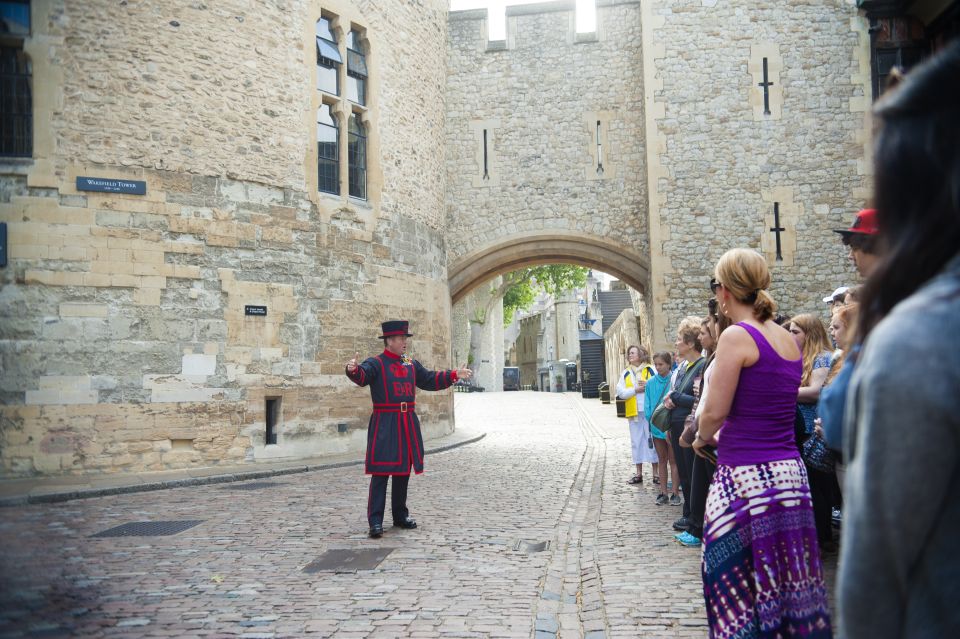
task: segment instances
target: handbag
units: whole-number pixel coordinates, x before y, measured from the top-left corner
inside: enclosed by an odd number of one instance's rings
[[[823,472],[833,472],[835,468],[835,459],[833,453],[828,449],[825,441],[818,435],[814,432],[803,444],[801,452],[801,457],[805,464],[814,469]]]

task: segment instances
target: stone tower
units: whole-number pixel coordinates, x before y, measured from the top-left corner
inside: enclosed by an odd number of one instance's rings
[[[408,318],[416,336],[411,351],[428,366],[449,367],[449,294],[446,279],[443,132],[446,68],[446,0],[244,2],[33,0],[29,30],[19,45],[32,64],[35,136],[26,159],[0,159],[0,213],[9,230],[9,265],[0,271],[2,475],[88,471],[143,471],[361,449],[370,399],[343,376],[343,364],[357,351],[366,356],[380,352],[379,321]],[[425,396],[418,402],[428,436],[453,430],[450,395]]]

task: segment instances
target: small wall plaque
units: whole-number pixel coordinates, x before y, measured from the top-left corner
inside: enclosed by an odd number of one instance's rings
[[[245,315],[250,316],[267,316],[267,307],[258,305],[245,305]]]
[[[82,177],[78,176],[76,179],[76,189],[79,191],[87,191],[117,193],[125,194],[142,195],[146,195],[146,182],[142,181],[88,177]]]

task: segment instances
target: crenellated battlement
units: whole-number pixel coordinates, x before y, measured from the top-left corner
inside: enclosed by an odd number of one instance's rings
[[[605,10],[622,5],[640,5],[640,0],[596,0],[596,28],[591,31],[577,31],[576,18],[576,4],[574,0],[557,0],[553,1],[523,5],[506,6],[504,18],[506,24],[504,38],[490,38],[491,22],[496,20],[496,16],[491,15],[487,9],[478,9],[450,12],[448,19],[451,26],[451,38],[455,32],[465,34],[462,43],[468,47],[478,43],[489,51],[499,51],[512,49],[525,39],[541,39],[552,40],[560,38],[568,44],[597,41],[603,27],[601,21],[605,16],[608,22],[613,14]],[[459,23],[478,23],[467,31],[457,28]]]

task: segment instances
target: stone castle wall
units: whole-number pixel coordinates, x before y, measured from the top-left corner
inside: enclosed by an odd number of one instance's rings
[[[446,2],[363,2],[215,3],[42,0],[32,3],[34,32],[24,47],[33,57],[37,131],[32,162],[0,162],[0,219],[9,225],[9,265],[0,272],[2,475],[91,471],[141,471],[363,450],[369,406],[367,391],[355,388],[343,375],[343,364],[357,351],[366,356],[380,352],[379,322],[394,318],[409,318],[416,336],[411,351],[429,367],[451,367],[443,198],[443,99],[445,87]],[[368,200],[321,195],[316,192],[316,108],[314,24],[322,8],[339,16],[341,27],[363,26],[369,42],[370,99],[362,114],[368,124]],[[418,398],[427,437],[452,430],[452,398],[449,391]],[[146,196],[77,192],[76,176],[145,180]],[[277,445],[265,446],[265,398],[280,398]],[[244,316],[246,304],[266,305],[267,317]],[[398,30],[419,34],[417,41],[392,37]]]
[[[604,334],[604,349],[607,380],[611,382],[611,395],[615,394],[615,386],[620,374],[626,369],[628,363],[626,352],[630,345],[643,345],[639,331],[640,319],[633,309],[624,309]]]
[[[644,76],[651,79],[646,86],[653,286],[654,346],[671,345],[679,319],[688,314],[704,315],[712,267],[723,252],[732,247],[751,247],[764,252],[773,269],[773,294],[787,314],[825,311],[820,299],[839,285],[857,280],[837,235],[831,229],[846,228],[866,202],[870,180],[866,113],[870,107],[869,42],[866,19],[858,16],[853,0],[765,2],[746,0],[659,0],[644,4]],[[773,204],[779,202],[783,261],[776,261]],[[767,58],[770,115],[763,113],[763,58]]]
[[[10,264],[0,271],[0,471],[4,475],[122,470],[143,471],[361,449],[369,401],[341,375],[353,352],[378,353],[377,327],[385,318],[412,320],[412,352],[429,367],[452,367],[451,300],[501,267],[569,260],[617,275],[642,294],[641,338],[656,349],[670,344],[679,318],[704,312],[711,267],[726,248],[748,245],[764,252],[774,271],[773,293],[789,313],[819,309],[824,292],[856,279],[833,229],[845,227],[869,196],[869,33],[852,0],[765,2],[753,0],[598,0],[596,34],[575,33],[573,1],[509,8],[506,41],[487,42],[485,11],[448,14],[445,0],[292,0],[285,3],[34,0],[32,36],[23,44],[33,63],[34,145],[32,161],[0,160],[0,220],[8,223]],[[368,103],[362,109],[338,100],[337,114],[357,111],[367,126],[368,198],[317,192],[316,110],[324,98],[316,90],[314,24],[323,9],[341,38],[353,27],[365,31],[370,78]],[[427,437],[453,429],[450,392],[419,397]],[[144,180],[144,196],[76,191],[76,176]],[[264,443],[266,398],[281,399],[277,446]],[[776,260],[773,205],[780,213],[782,260]],[[247,303],[268,306],[267,317],[244,316]],[[523,376],[536,375],[536,364],[526,363]]]
[[[446,123],[448,246],[451,264],[510,238],[554,236],[597,240],[619,254],[647,254],[645,169],[639,3],[607,3],[598,10],[598,31],[594,34],[575,34],[573,2],[556,2],[508,8],[506,41],[487,43],[485,10],[450,13]],[[484,178],[483,132],[487,133],[487,174]],[[603,151],[597,152],[597,121]],[[516,257],[533,252],[522,247]]]

